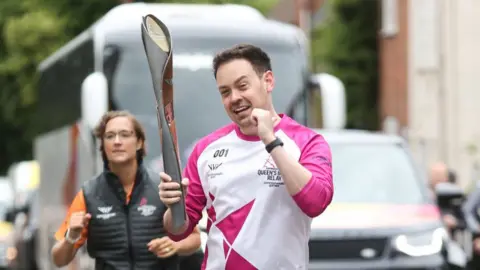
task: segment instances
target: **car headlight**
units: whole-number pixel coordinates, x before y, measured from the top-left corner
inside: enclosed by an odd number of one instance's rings
[[[448,234],[444,228],[438,228],[432,231],[423,232],[414,234],[402,235],[397,236],[393,241],[393,245],[396,250],[409,256],[416,257],[433,255],[438,253],[442,250],[445,240],[448,239]]]

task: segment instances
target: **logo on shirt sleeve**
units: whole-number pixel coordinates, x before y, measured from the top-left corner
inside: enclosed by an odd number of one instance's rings
[[[319,165],[326,165],[330,167],[331,167],[331,163],[329,159],[327,157],[323,156],[316,156],[315,158],[319,163]]]
[[[258,175],[264,177],[264,184],[269,186],[270,187],[279,187],[280,185],[284,185],[282,177],[279,170],[276,165],[271,156],[269,156],[261,169],[258,170]]]

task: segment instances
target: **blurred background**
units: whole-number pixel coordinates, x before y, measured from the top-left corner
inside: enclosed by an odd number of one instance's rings
[[[0,5],[0,151],[1,212],[4,221],[0,227],[0,266],[13,269],[55,269],[49,257],[54,235],[80,185],[101,170],[101,160],[92,131],[97,115],[109,110],[124,109],[133,112],[146,128],[148,152],[147,165],[157,170],[162,168],[151,79],[141,41],[140,30],[141,16],[151,13],[167,23],[174,39],[174,65],[175,109],[183,165],[197,139],[228,122],[216,90],[211,65],[214,52],[238,43],[252,43],[265,49],[271,56],[276,82],[274,101],[276,108],[324,135],[332,148],[336,198],[328,211],[313,221],[310,248],[310,269],[477,269],[477,237],[480,221],[476,191],[480,168],[479,160],[480,125],[475,124],[480,98],[476,80],[480,69],[480,39],[478,35],[480,0],[206,0],[163,1],[93,0],[74,1],[58,0],[1,0]],[[83,250],[68,269],[92,269],[91,261]]]

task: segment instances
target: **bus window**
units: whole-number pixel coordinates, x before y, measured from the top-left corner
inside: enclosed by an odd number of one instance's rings
[[[235,44],[238,38],[224,37],[205,37],[197,38],[176,38],[173,73],[174,95],[174,103],[176,108],[177,132],[180,151],[183,154],[192,143],[216,129],[231,122],[223,107],[212,69],[212,61],[216,52]],[[147,164],[156,160],[161,148],[158,137],[158,124],[155,106],[155,97],[152,89],[152,81],[150,71],[141,40],[136,37],[123,38],[116,44],[119,48],[119,61],[113,72],[106,74],[111,80],[111,91],[115,109],[128,110],[136,116],[145,128],[148,154],[145,160]],[[296,50],[289,44],[275,43],[259,39],[250,42],[261,47],[271,56],[272,68],[276,78],[273,101],[278,112],[285,112],[296,92],[303,87],[304,79],[302,69],[304,56],[300,54],[301,50]],[[186,164],[186,157],[182,155],[181,163]]]
[[[35,115],[35,124],[38,128],[37,132],[44,133],[70,125],[81,118],[81,107],[80,100],[82,83],[87,76],[94,71],[94,61],[93,40],[89,36],[75,47],[58,57],[58,60],[52,62],[40,70],[39,75],[37,112]]]
[[[308,120],[308,126],[312,128],[322,128],[323,126],[323,113],[321,92],[319,87],[315,85],[310,89],[308,99],[309,104],[308,107],[309,111]]]

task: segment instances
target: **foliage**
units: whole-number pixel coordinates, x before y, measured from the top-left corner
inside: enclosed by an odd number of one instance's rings
[[[377,51],[377,1],[347,0],[330,0],[330,6],[329,15],[325,22],[312,33],[312,51],[316,70],[329,73],[338,77],[344,82],[346,90],[348,111],[347,120],[347,127],[375,130],[378,128],[377,99],[378,80]]]
[[[109,10],[123,1],[117,0],[94,0],[72,1],[42,0],[0,0],[0,7],[0,146],[0,174],[4,174],[11,163],[32,158],[32,141],[34,134],[32,119],[35,112],[37,75],[36,70],[39,63],[71,39],[87,28]],[[145,2],[228,3],[250,4],[264,13],[278,0],[194,0],[172,1],[150,0]]]
[[[58,17],[54,11],[42,8],[32,0],[17,1],[3,0],[0,4],[0,84],[0,127],[1,131],[0,156],[0,172],[5,171],[10,163],[15,160],[30,159],[31,147],[30,116],[34,113],[36,70],[37,63],[43,58],[63,40],[62,26],[64,21]]]

